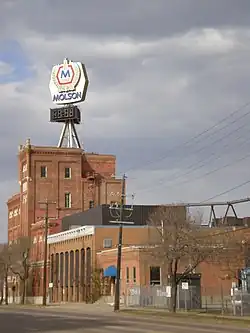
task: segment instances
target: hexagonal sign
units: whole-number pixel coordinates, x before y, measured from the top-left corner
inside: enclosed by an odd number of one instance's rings
[[[85,100],[88,86],[89,82],[85,66],[79,62],[74,62],[70,61],[66,58],[63,62],[63,64],[55,65],[52,69],[50,82],[49,87],[53,103],[60,105],[63,104],[70,104],[82,102]]]

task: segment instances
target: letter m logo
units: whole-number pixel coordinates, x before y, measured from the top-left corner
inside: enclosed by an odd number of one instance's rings
[[[68,78],[66,77],[70,78],[70,70],[68,69],[66,70],[62,69],[61,72],[61,79],[64,78]]]

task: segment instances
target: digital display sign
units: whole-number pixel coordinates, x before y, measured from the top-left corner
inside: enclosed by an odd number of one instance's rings
[[[68,120],[73,120],[74,123],[79,124],[81,120],[81,117],[79,108],[76,106],[69,106],[65,107],[52,109],[50,109],[50,122],[64,122]]]

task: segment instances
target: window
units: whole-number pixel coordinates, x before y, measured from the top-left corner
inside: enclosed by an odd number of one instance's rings
[[[27,203],[27,194],[24,194],[23,197],[22,203],[23,201],[23,203]]]
[[[27,181],[25,181],[24,183],[23,181],[22,188],[22,192],[26,192],[27,190]]]
[[[94,208],[94,200],[90,200],[89,203],[89,209]]]
[[[133,267],[133,282],[136,283],[136,267]]]
[[[126,267],[126,282],[129,283],[129,267]]]
[[[160,275],[161,275],[160,271],[160,267],[150,267],[150,285],[160,285]]]
[[[41,178],[47,178],[47,167],[45,166],[41,166]]]
[[[104,239],[103,242],[103,248],[112,248],[112,239]]]
[[[67,167],[65,169],[65,173],[64,178],[66,179],[70,179],[71,177],[71,168]]]
[[[25,162],[22,167],[22,171],[23,173],[27,171],[27,164]]]
[[[65,208],[71,208],[71,193],[65,193]]]

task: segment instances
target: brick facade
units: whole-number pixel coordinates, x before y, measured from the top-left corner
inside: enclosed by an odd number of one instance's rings
[[[50,217],[59,219],[66,215],[79,211],[83,211],[88,210],[91,202],[96,206],[103,204],[108,204],[112,201],[119,201],[121,190],[121,180],[115,178],[116,168],[116,160],[114,155],[102,155],[91,153],[85,153],[80,149],[72,148],[40,147],[32,146],[28,140],[26,146],[20,146],[18,158],[18,172],[19,176],[20,192],[7,201],[9,217],[8,224],[8,230],[9,240],[12,241],[21,235],[29,236],[31,231],[31,224],[33,224],[44,216],[44,212],[41,203],[47,199],[57,203],[50,205],[49,210]],[[68,191],[71,195],[71,207],[65,208],[65,195]],[[71,172],[71,177],[65,180],[65,168],[70,168]],[[46,177],[41,177],[41,168],[46,166]]]
[[[120,201],[122,180],[115,177],[116,171],[116,158],[112,155],[104,155],[93,153],[86,153],[82,149],[74,148],[64,148],[33,146],[28,139],[26,144],[19,147],[18,160],[18,179],[20,191],[9,199],[7,203],[8,209],[8,242],[11,243],[16,241],[19,237],[26,236],[31,238],[33,243],[31,261],[37,265],[41,265],[41,261],[43,257],[45,205],[41,203],[46,200],[53,202],[49,206],[49,220],[50,224],[49,233],[53,233],[60,232],[61,221],[62,217],[78,212],[86,211],[90,208],[103,204],[109,204],[113,201]],[[69,193],[68,203],[66,208],[66,194]],[[66,168],[69,172],[69,177],[66,177]],[[39,277],[42,272],[38,272]]]
[[[97,252],[105,250],[105,244],[108,239],[108,245],[113,248],[117,248],[119,226],[86,226],[63,232],[49,236],[49,253],[50,263],[57,257],[57,270],[53,269],[53,265],[49,265],[53,271],[53,277],[50,271],[50,282],[53,278],[53,288],[50,292],[52,301],[56,302],[65,301],[90,301],[92,296],[91,292],[93,273],[95,269],[103,269],[108,267],[103,267],[102,262],[98,260]],[[123,230],[123,244],[136,244],[140,245],[145,244],[148,240],[148,226],[130,227],[126,226]],[[65,269],[62,268],[63,272],[59,274],[60,267],[65,267],[66,253],[73,255],[68,264],[68,267],[73,260],[73,267],[72,277],[70,277],[70,268],[65,274]],[[91,255],[91,259],[87,259],[88,250]],[[81,253],[84,253],[84,259],[82,258]],[[91,277],[89,276],[88,269],[91,273]]]

